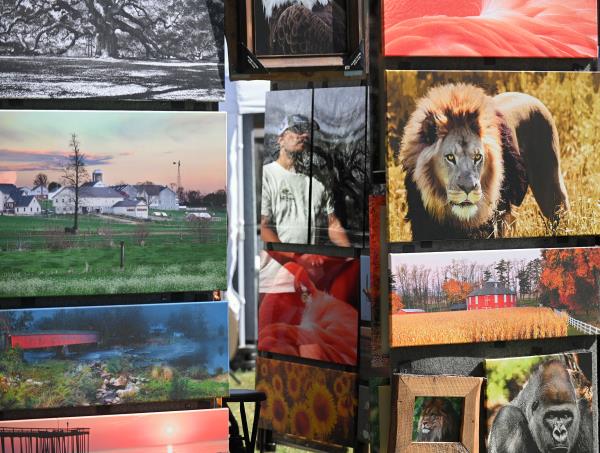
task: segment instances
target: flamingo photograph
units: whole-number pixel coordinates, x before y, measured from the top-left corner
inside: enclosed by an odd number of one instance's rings
[[[462,57],[518,57],[597,58],[598,30],[597,7],[595,0],[472,0],[383,0],[384,52],[385,56]]]

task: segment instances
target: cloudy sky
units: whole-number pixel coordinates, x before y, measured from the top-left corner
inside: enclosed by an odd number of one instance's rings
[[[177,167],[173,162],[181,161],[182,186],[187,190],[192,189],[205,193],[226,188],[226,121],[224,112],[136,112],[92,111],[0,111],[0,182],[31,187],[35,175],[41,172],[45,173],[50,181],[62,183],[61,179],[64,162],[70,151],[69,144],[72,132],[77,134],[81,150],[85,155],[89,175],[96,169],[103,170],[105,183],[112,185],[123,182],[133,184],[144,181],[165,185],[177,182]]]
[[[390,254],[390,262],[392,270],[402,263],[411,266],[421,266],[433,269],[442,268],[454,262],[474,262],[481,265],[491,265],[502,259],[513,261],[526,260],[533,260],[541,257],[541,249],[514,249],[500,250],[478,251],[454,252],[420,253],[394,253]]]

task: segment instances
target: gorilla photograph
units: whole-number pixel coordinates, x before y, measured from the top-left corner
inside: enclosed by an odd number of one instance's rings
[[[482,239],[504,237],[521,238],[600,234],[600,187],[597,183],[600,173],[600,161],[597,157],[597,144],[600,138],[600,74],[575,72],[529,72],[453,71],[444,72],[386,71],[387,95],[387,175],[390,242],[459,239]]]
[[[598,435],[597,404],[592,373],[592,353],[567,354],[486,360],[485,365],[487,381],[486,402],[488,433],[487,453],[592,453],[597,450]]]
[[[464,398],[452,397],[424,397],[420,396],[415,398],[413,422],[413,442],[460,442],[461,425],[463,410]]]

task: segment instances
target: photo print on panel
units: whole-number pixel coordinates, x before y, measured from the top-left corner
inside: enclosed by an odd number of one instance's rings
[[[597,450],[598,428],[597,387],[594,383],[592,353],[566,353],[564,354],[485,360],[485,368],[487,380],[485,405],[486,405],[488,434],[487,449],[488,453],[531,451],[558,451],[584,453],[592,453]]]
[[[347,52],[347,0],[311,0],[307,1],[293,0],[250,0],[253,5],[254,31],[253,37],[256,56],[318,56],[332,54],[343,54]]]
[[[390,242],[505,237],[538,237],[600,234],[600,187],[597,183],[600,173],[597,144],[600,140],[600,130],[594,126],[600,121],[600,74],[585,72],[477,72],[455,71],[441,72],[387,71],[387,123],[388,153],[387,174]]]
[[[384,56],[437,57],[483,57],[566,58],[596,58],[598,38],[597,0],[574,0],[567,2],[559,0],[524,0],[520,1],[492,0],[444,0],[430,1],[408,0],[383,0]]]
[[[357,374],[259,357],[257,361],[256,390],[263,392],[267,395],[266,401],[261,403],[259,427],[273,431],[277,434],[297,441],[314,442],[319,450],[328,450],[323,446],[354,446],[357,406]]]
[[[224,0],[135,0],[127,2],[108,0],[101,2],[78,0],[66,2],[56,2],[49,0],[35,0],[24,2],[7,2],[3,12],[0,33],[0,90],[5,98],[85,98],[127,100],[185,100],[218,102],[224,100]]]
[[[195,399],[221,397],[229,395],[228,376],[229,367],[228,350],[227,302],[189,302],[185,303],[63,308],[0,310],[0,345],[3,351],[0,357],[0,410],[56,408],[155,402],[182,401]]]
[[[263,251],[261,255],[261,264],[259,282],[258,350],[353,366],[357,366],[359,292],[360,280],[360,260],[356,258],[346,258],[309,254],[294,254],[287,252]]]
[[[101,416],[57,418],[9,421],[0,421],[0,428],[7,453],[25,453],[29,451],[84,451],[90,453],[131,453],[135,452],[154,453],[172,452],[183,453],[222,453],[229,450],[228,418],[229,412],[227,408],[217,409],[110,415]],[[45,445],[49,450],[26,450],[29,441],[34,445]],[[61,450],[61,446],[74,449]],[[14,442],[10,443],[11,437]]]
[[[265,121],[265,148],[262,167],[258,173],[262,175],[261,224],[261,237],[264,242],[276,242],[346,246],[362,246],[364,228],[366,161],[366,88],[362,87],[328,89],[277,91],[267,93]]]
[[[213,112],[24,111],[1,111],[0,119],[0,242],[2,249],[0,268],[0,297],[28,297],[219,290],[226,287],[226,121],[225,113]]]
[[[397,347],[552,338],[595,333],[600,330],[600,283],[597,276],[600,271],[600,247],[584,248],[526,249],[483,251],[424,253],[390,253],[391,288],[392,302],[390,308],[391,324],[390,342],[392,347]]]

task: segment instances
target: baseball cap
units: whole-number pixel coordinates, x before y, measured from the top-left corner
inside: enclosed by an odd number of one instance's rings
[[[280,135],[287,130],[291,128],[295,128],[298,132],[310,131],[311,125],[311,120],[307,116],[300,114],[293,114],[285,117],[278,130],[278,135]],[[312,128],[316,131],[320,130],[320,127],[317,121],[313,119],[312,122]]]

